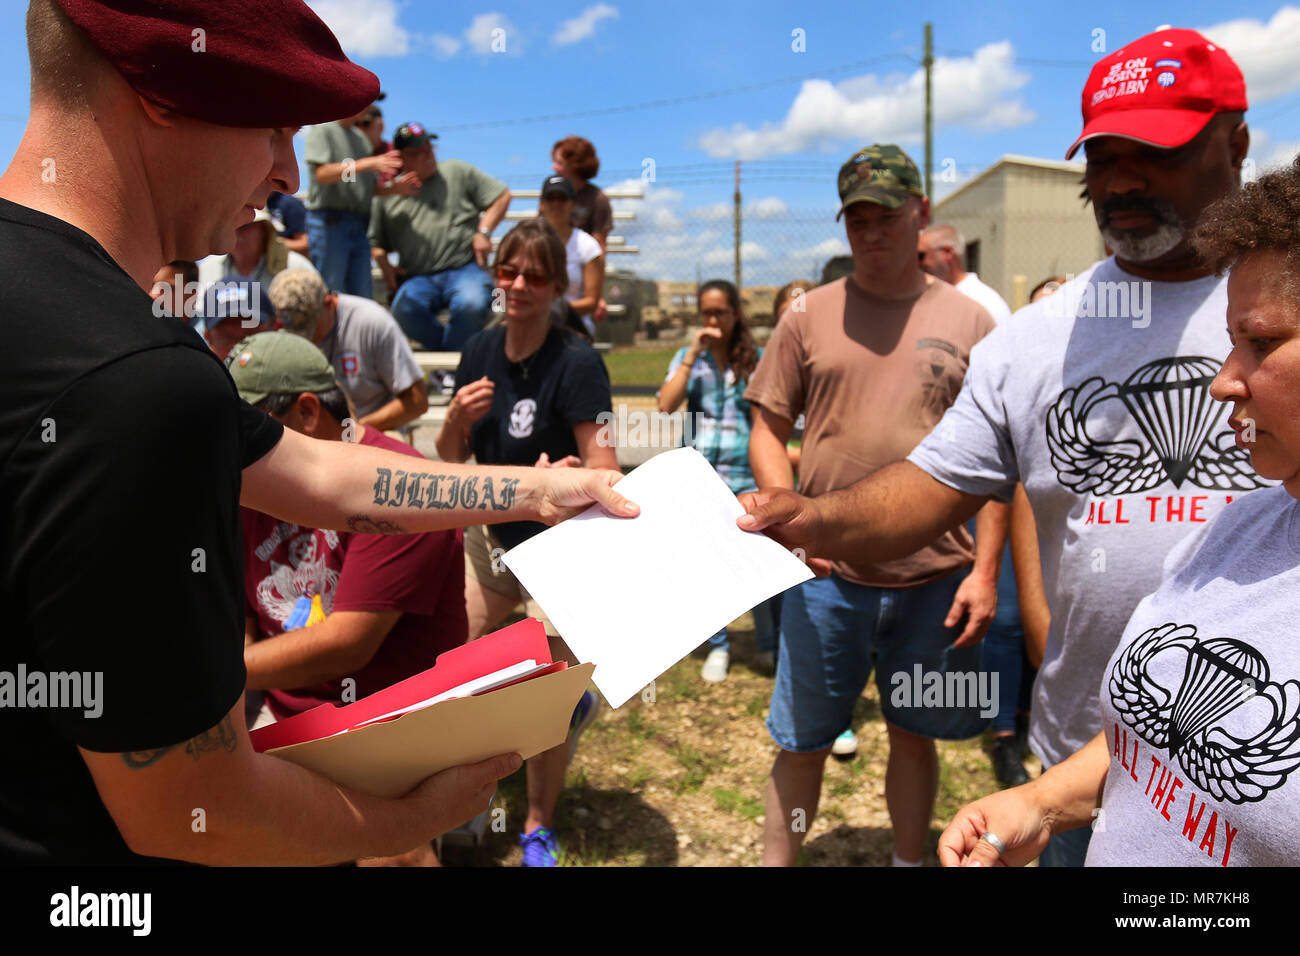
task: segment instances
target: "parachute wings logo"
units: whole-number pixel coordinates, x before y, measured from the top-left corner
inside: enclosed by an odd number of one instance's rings
[[[1236,446],[1233,432],[1224,426],[1214,435],[1215,425],[1220,424],[1226,408],[1212,398],[1208,390],[1220,364],[1206,357],[1176,357],[1159,359],[1140,367],[1121,385],[1095,377],[1064,391],[1048,413],[1046,426],[1048,446],[1061,483],[1075,492],[1098,495],[1135,493],[1155,488],[1168,479],[1178,488],[1188,481],[1201,488],[1220,490],[1250,490],[1266,484],[1251,470],[1248,452]],[[1145,440],[1097,441],[1088,431],[1088,417],[1102,402],[1119,400],[1137,424]]]
[[[1300,683],[1293,680],[1280,684],[1270,682],[1268,663],[1250,644],[1232,639],[1197,640],[1195,626],[1169,623],[1146,631],[1124,651],[1111,670],[1108,686],[1112,701],[1125,724],[1153,746],[1166,750],[1196,784],[1219,799],[1238,804],[1262,800],[1268,792],[1281,786],[1300,763]],[[1258,699],[1272,705],[1272,716],[1258,732],[1247,738],[1237,738],[1222,726],[1223,719],[1246,702]],[[1183,653],[1186,658],[1180,685],[1172,691],[1151,675],[1150,664],[1158,655]]]

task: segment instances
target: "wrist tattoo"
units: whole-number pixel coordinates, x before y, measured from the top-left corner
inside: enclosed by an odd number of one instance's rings
[[[520,478],[499,478],[494,480],[491,476],[458,476],[377,468],[373,501],[376,506],[393,508],[438,509],[462,508],[472,510],[506,511],[514,507]],[[401,533],[401,529],[391,522],[376,520],[374,524],[382,529],[376,533]],[[372,521],[366,516],[357,516],[351,520]]]

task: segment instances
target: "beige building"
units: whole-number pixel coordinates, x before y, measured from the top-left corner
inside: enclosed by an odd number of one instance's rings
[[[968,268],[999,293],[1014,309],[1025,303],[1029,290],[1048,277],[1079,273],[1106,255],[1091,207],[1081,200],[1083,164],[1007,155],[935,205],[930,221],[951,224],[961,232],[968,246]]]

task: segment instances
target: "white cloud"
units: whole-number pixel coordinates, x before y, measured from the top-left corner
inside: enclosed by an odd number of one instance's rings
[[[788,208],[785,202],[778,197],[767,197],[751,201],[745,208],[744,213],[745,217],[763,220],[784,219],[788,214]]]
[[[602,20],[619,18],[619,12],[617,8],[602,2],[587,7],[576,17],[562,22],[551,40],[554,45],[561,46],[578,43],[593,36],[597,26]]]
[[[406,56],[411,49],[412,35],[398,23],[398,8],[395,0],[316,0],[309,4],[313,10],[330,28],[348,54],[362,57]]]
[[[732,217],[734,209],[733,205],[723,202],[718,202],[689,210],[687,215],[693,219],[714,220]]]
[[[453,57],[461,49],[461,42],[457,38],[441,33],[430,35],[429,41],[435,55],[440,59],[447,59]]]
[[[824,260],[835,256],[848,255],[851,251],[843,238],[829,238],[811,247],[795,251],[792,255],[798,259]]]
[[[909,74],[880,77],[870,74],[835,83],[820,79],[805,81],[783,119],[752,128],[740,123],[706,132],[699,138],[699,145],[713,157],[753,159],[831,147],[846,141],[857,145],[872,142],[920,143],[923,130],[924,73],[919,69]],[[986,131],[1025,125],[1036,117],[1023,103],[1018,92],[1031,80],[1028,74],[1014,67],[1014,50],[1009,40],[983,46],[971,57],[936,59],[934,71],[935,125],[963,125]]]
[[[1267,172],[1277,170],[1291,164],[1300,151],[1300,141],[1294,140],[1275,142],[1270,134],[1262,128],[1250,128],[1251,140],[1248,161],[1252,165],[1243,178],[1248,181]]]
[[[611,200],[614,210],[634,212],[637,224],[647,223],[657,230],[663,230],[667,238],[681,230],[683,224],[676,210],[685,196],[682,191],[646,183],[637,177],[618,182],[610,187],[611,191],[636,189],[642,191],[644,199],[638,200]]]
[[[1300,72],[1296,68],[1296,51],[1300,46],[1300,7],[1282,6],[1267,23],[1254,19],[1242,18],[1199,29],[1201,33],[1228,52],[1242,70],[1246,81],[1248,99],[1252,106],[1284,95],[1300,88]]]
[[[717,267],[734,265],[734,249],[729,246],[725,248],[715,248],[706,252],[700,260],[704,265]],[[761,262],[768,258],[768,252],[757,243],[752,241],[743,241],[741,245],[742,260],[744,263]]]
[[[521,34],[501,12],[490,12],[475,16],[464,33],[464,39],[472,51],[481,55],[503,52],[510,55],[516,55],[521,52]]]
[[[688,208],[684,190],[642,182],[634,178],[612,185],[610,189],[637,188],[644,194],[641,200],[611,200],[616,212],[633,212],[635,220],[618,222],[616,231],[640,250],[639,255],[611,257],[612,264],[648,278],[685,281],[731,275],[734,259],[731,203],[721,202]],[[831,256],[847,253],[841,226],[833,222],[831,211],[824,226],[802,224],[798,226],[746,212],[746,223],[754,221],[753,232],[746,232],[742,244],[745,284],[780,284],[796,276],[814,274]],[[760,198],[749,204],[771,212],[776,207]]]

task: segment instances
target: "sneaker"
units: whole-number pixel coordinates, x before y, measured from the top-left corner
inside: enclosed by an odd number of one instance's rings
[[[851,756],[856,754],[858,749],[858,741],[855,733],[851,727],[838,736],[833,743],[831,750],[834,755],[839,756]]]
[[[1014,787],[1028,782],[1029,778],[1021,760],[1019,749],[1019,741],[1016,735],[995,737],[993,744],[992,761],[994,773],[999,783],[1004,787]]]
[[[523,858],[522,867],[551,867],[558,866],[558,845],[554,835],[547,827],[542,826],[535,829],[529,833],[521,835],[520,840],[523,851]]]
[[[722,682],[726,680],[729,663],[729,651],[722,648],[715,648],[709,652],[701,672],[702,679],[708,682]]]
[[[569,752],[569,759],[571,762],[578,746],[578,741],[581,735],[595,720],[601,707],[600,698],[591,691],[586,691],[572,714],[568,738]]]

